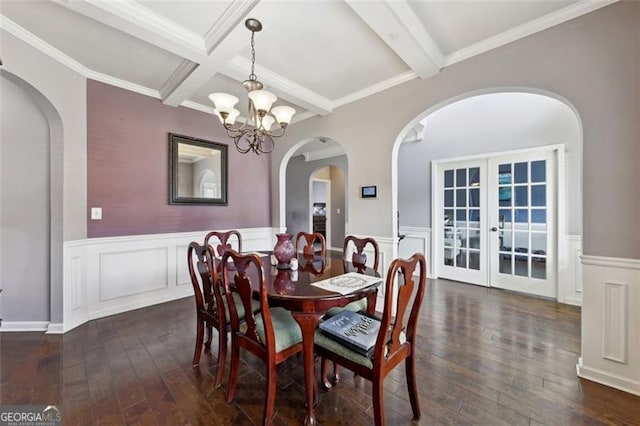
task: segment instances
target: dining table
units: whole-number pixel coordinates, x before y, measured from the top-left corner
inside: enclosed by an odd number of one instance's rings
[[[306,409],[305,425],[315,425],[316,421],[314,412],[315,392],[315,379],[314,334],[322,316],[331,308],[345,306],[351,302],[365,298],[367,299],[367,313],[374,314],[378,288],[383,280],[370,280],[371,284],[345,294],[326,290],[313,284],[352,272],[358,272],[373,277],[381,276],[370,267],[356,267],[349,262],[342,261],[342,252],[328,251],[326,256],[312,256],[297,254],[298,266],[297,270],[289,269],[280,269],[270,262],[271,252],[259,252],[263,260],[269,306],[285,308],[290,311],[300,327],[302,335]],[[256,285],[255,292],[260,291]]]

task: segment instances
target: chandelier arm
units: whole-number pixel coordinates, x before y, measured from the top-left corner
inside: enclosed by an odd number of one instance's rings
[[[283,136],[285,134],[286,130],[286,129],[280,126],[275,130],[277,131],[270,130],[266,133],[272,138],[279,138]]]

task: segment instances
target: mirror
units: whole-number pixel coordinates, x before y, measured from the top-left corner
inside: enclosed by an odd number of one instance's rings
[[[169,138],[169,180],[170,204],[188,204],[227,205],[227,167],[228,163],[227,150],[227,145],[204,140],[170,133]]]

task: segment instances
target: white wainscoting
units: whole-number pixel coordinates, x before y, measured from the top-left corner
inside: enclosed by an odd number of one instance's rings
[[[412,255],[417,252],[424,254],[427,267],[427,278],[434,278],[432,273],[433,269],[431,251],[431,228],[421,227],[413,227],[401,226],[399,229],[399,234],[405,235],[405,238],[400,241],[398,249],[399,257],[404,258],[408,258]]]
[[[207,231],[185,233],[143,235],[87,239],[79,241],[65,242],[64,247],[63,304],[63,325],[59,331],[66,332],[90,320],[193,295],[187,268],[186,257],[188,245],[191,241],[202,242]],[[281,229],[266,227],[239,229],[243,237],[243,251],[271,250],[275,244],[275,235]]]
[[[582,306],[582,293],[583,281],[582,265],[580,259],[582,252],[582,237],[579,235],[567,235],[562,238],[561,236],[559,241],[558,272],[558,285],[557,298],[558,302],[579,306]]]
[[[582,354],[577,366],[578,376],[595,381],[640,396],[640,308],[640,260],[602,257],[583,255],[581,258],[584,272],[582,313]]]

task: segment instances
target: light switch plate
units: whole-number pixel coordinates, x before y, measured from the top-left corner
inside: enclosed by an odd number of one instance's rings
[[[92,207],[91,210],[91,219],[94,220],[101,220],[102,218],[102,208],[98,207]]]

